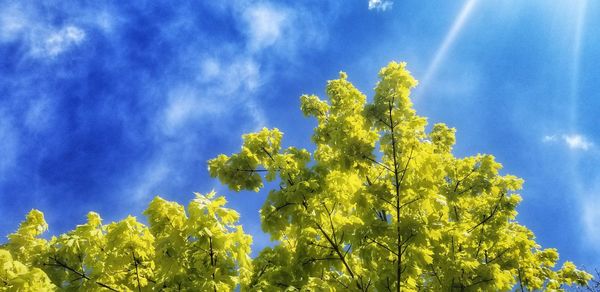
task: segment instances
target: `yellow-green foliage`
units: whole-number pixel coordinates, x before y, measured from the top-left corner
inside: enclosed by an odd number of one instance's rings
[[[6,250],[0,249],[0,291],[30,291],[34,292],[39,291],[52,291],[56,289],[46,274],[38,268],[29,269],[25,264],[13,259],[12,255]]]
[[[241,226],[236,225],[239,215],[234,211],[224,207],[226,200],[222,197],[215,197],[214,192],[205,196],[198,193],[189,205],[187,214],[182,205],[156,197],[145,212],[149,220],[149,226],[144,225],[131,216],[121,221],[103,225],[100,216],[92,211],[88,215],[88,222],[49,241],[39,238],[47,226],[42,213],[36,210],[31,211],[18,230],[10,235],[6,250],[0,248],[0,291],[51,291],[55,290],[82,291],[231,291],[240,283],[244,284],[250,282],[251,272],[250,251],[251,237],[243,232]]]
[[[277,244],[264,249],[252,262],[249,258],[251,239],[237,223],[240,214],[224,207],[226,200],[211,193],[197,196],[187,207],[156,197],[145,211],[149,224],[145,225],[130,217],[104,226],[99,215],[91,212],[86,223],[49,241],[38,237],[48,228],[41,212],[33,209],[0,252],[0,290],[17,291],[77,290],[88,291],[230,291],[239,285],[243,291],[461,291],[562,290],[568,285],[585,286],[592,277],[569,261],[557,270],[558,252],[554,249],[542,249],[535,241],[533,233],[516,221],[516,208],[521,198],[516,192],[521,188],[522,180],[512,175],[499,175],[500,165],[490,154],[459,158],[452,154],[456,130],[437,123],[428,132],[426,119],[417,115],[408,96],[417,82],[405,68],[405,64],[392,62],[380,71],[374,97],[370,101],[348,81],[345,73],[327,84],[327,102],[313,95],[301,96],[301,111],[319,121],[311,139],[316,145],[314,153],[294,147],[282,148],[283,133],[274,128],[244,135],[241,152],[229,156],[221,155],[208,162],[210,174],[236,191],[246,190],[259,191],[266,181],[279,181],[279,187],[271,190],[260,212],[263,229]]]
[[[315,117],[318,124],[311,139],[317,146],[313,153],[292,147],[281,150],[282,133],[276,129],[263,129],[257,133],[245,135],[241,152],[228,156],[222,155],[208,162],[210,173],[234,190],[258,190],[263,187],[261,173],[266,172],[266,181],[279,180],[279,188],[271,190],[261,212],[263,230],[279,242],[275,247],[264,249],[254,261],[254,271],[247,289],[260,291],[287,290],[438,291],[509,291],[516,288],[558,290],[567,285],[585,285],[591,277],[567,261],[561,269],[553,269],[559,254],[553,249],[543,249],[535,242],[533,233],[516,221],[516,207],[522,198],[515,192],[522,186],[522,180],[512,175],[499,175],[501,165],[490,155],[479,155],[463,158],[454,157],[451,151],[455,141],[455,129],[437,123],[428,132],[426,119],[415,114],[409,95],[417,82],[405,68],[405,64],[392,62],[380,71],[374,97],[370,101],[348,81],[345,73],[326,85],[327,101],[312,95],[301,96],[301,109],[305,115]]]

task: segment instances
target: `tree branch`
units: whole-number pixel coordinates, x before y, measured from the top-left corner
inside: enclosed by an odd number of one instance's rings
[[[471,232],[478,227],[483,224],[484,224],[494,216],[497,212],[502,199],[504,197],[505,193],[503,192],[498,200],[489,216],[485,216],[483,220],[473,227],[466,231]]]
[[[217,291],[215,280],[215,269],[216,261],[214,252],[213,247],[212,240],[212,236],[209,236],[209,248],[210,254],[209,252],[210,257],[210,261],[212,269],[212,275],[211,275],[213,282],[213,288],[214,292],[218,292]]]
[[[139,275],[138,264],[137,260],[135,256],[135,253],[132,248],[132,256],[135,267],[136,276],[138,287],[138,291],[141,292],[141,288],[140,279]]]
[[[267,172],[270,170],[264,169],[235,169],[236,171],[243,172],[252,172],[250,173],[259,172]]]
[[[444,287],[443,286],[441,279],[440,280],[439,276],[436,271],[434,266],[432,265],[434,264],[430,264],[430,267],[432,271],[440,286],[440,287]]]
[[[401,205],[400,204],[400,209],[401,209],[406,206],[417,201],[421,200],[422,198],[420,197],[418,198],[416,198],[412,200]]]
[[[377,165],[378,165],[391,172],[393,172],[393,170],[389,168],[389,167],[382,163],[365,155],[363,155],[363,159],[364,158],[376,164]]]
[[[507,252],[511,249],[509,248],[507,248],[505,249],[498,254],[492,259],[487,262],[488,264],[491,263],[500,258]]]
[[[312,263],[318,261],[334,260],[338,260],[338,258],[336,257],[327,257],[323,258],[312,258],[308,259],[302,263],[304,264],[304,265]]]
[[[326,239],[330,244],[342,262],[352,278],[354,279],[355,278],[355,274],[354,273],[345,259],[345,258],[339,249],[339,248],[334,242],[331,238],[324,230],[319,223],[316,223],[317,228],[319,229]]]
[[[265,218],[266,219],[270,218],[273,214],[284,208],[288,206],[298,204],[296,203],[291,202],[287,202],[282,205],[276,207],[275,210],[271,211]]]
[[[48,257],[56,263],[54,264],[47,263],[43,265],[61,267],[79,276],[84,279],[92,281],[91,280],[85,273],[81,272],[80,272],[69,266],[65,263],[61,261],[55,256]],[[112,291],[119,291],[103,283],[98,281],[94,281],[94,283],[102,287]]]
[[[390,248],[383,244],[371,238],[367,237],[366,236],[367,241],[371,240],[370,241],[392,253],[393,255],[398,256],[398,254]]]

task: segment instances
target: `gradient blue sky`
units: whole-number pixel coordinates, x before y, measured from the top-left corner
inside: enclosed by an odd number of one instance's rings
[[[405,61],[421,84],[413,96],[418,113],[428,117],[431,123],[444,122],[458,129],[456,156],[493,153],[504,166],[504,171],[526,179],[518,220],[533,230],[542,246],[559,248],[561,257],[589,267],[600,267],[600,133],[598,127],[600,108],[600,35],[593,30],[600,25],[600,3],[585,0],[425,1],[410,0],[294,1],[156,1],[13,1],[0,0],[0,227],[2,242],[32,207],[44,211],[52,234],[64,232],[83,222],[88,210],[98,211],[108,222],[141,213],[155,194],[187,205],[194,193],[215,190],[227,196],[232,207],[240,211],[245,229],[255,237],[255,251],[269,243],[259,226],[258,211],[265,197],[265,193],[232,193],[208,176],[206,161],[218,154],[238,151],[242,134],[265,126],[281,128],[286,144],[308,147],[314,121],[303,118],[299,109],[299,96],[304,93],[323,95],[325,83],[343,69],[358,88],[371,95],[380,68],[392,60]]]

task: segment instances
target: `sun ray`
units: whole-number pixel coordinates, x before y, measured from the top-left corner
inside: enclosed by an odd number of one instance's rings
[[[569,97],[568,120],[570,131],[575,131],[577,120],[577,110],[579,95],[579,86],[581,66],[581,57],[583,41],[584,29],[586,14],[587,0],[577,1],[577,9],[575,30],[572,53],[571,76]]]
[[[444,61],[448,52],[474,9],[477,0],[467,0],[461,9],[459,14],[453,23],[450,29],[447,33],[442,43],[436,52],[433,59],[427,69],[424,76],[419,83],[420,83],[420,95],[423,95],[428,84],[437,72],[439,67]]]

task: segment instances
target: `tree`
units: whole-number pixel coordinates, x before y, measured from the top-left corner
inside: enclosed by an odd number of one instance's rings
[[[328,102],[310,94],[300,97],[304,115],[315,117],[318,123],[312,139],[316,146],[313,152],[293,147],[282,149],[282,133],[275,128],[244,135],[241,151],[230,156],[222,155],[209,161],[209,173],[235,191],[263,189],[265,181],[279,181],[279,188],[271,190],[260,212],[263,230],[277,243],[265,249],[251,262],[249,258],[251,239],[237,223],[239,214],[225,207],[226,200],[213,194],[197,194],[186,210],[179,204],[156,197],[144,213],[148,219],[148,227],[130,216],[123,220],[104,225],[98,213],[89,212],[87,223],[49,240],[39,237],[48,227],[41,212],[33,209],[6,244],[0,247],[0,291],[27,291],[81,290],[90,291],[229,291],[239,287],[251,291],[337,291],[495,291],[560,290],[569,285],[587,286],[592,276],[566,261],[559,270],[554,268],[559,256],[555,249],[542,249],[535,241],[533,233],[516,221],[516,207],[522,198],[516,193],[523,181],[513,175],[499,175],[500,166],[490,154],[456,159],[452,153],[455,129],[437,123],[428,132],[426,119],[416,115],[409,98],[410,91],[417,83],[401,63],[391,63],[380,71],[380,78],[371,102],[348,81],[345,72],[327,85]]]
[[[207,195],[196,194],[196,198],[189,204],[187,214],[181,205],[156,197],[144,213],[148,216],[149,226],[144,225],[131,216],[121,221],[103,225],[100,216],[92,211],[88,215],[88,223],[78,226],[73,230],[48,241],[38,237],[48,228],[40,211],[32,210],[16,232],[10,235],[6,249],[0,249],[0,291],[51,291],[55,290],[116,291],[231,291],[240,283],[245,283],[250,279],[251,265],[249,256],[251,237],[243,232],[242,227],[236,224],[239,216],[235,211],[224,207],[226,200],[211,193]]]
[[[430,131],[426,130],[426,119],[417,115],[409,98],[410,91],[418,83],[405,68],[405,64],[392,62],[380,71],[374,97],[370,101],[348,81],[346,73],[340,73],[340,79],[327,82],[326,92],[329,100],[325,101],[313,95],[301,96],[301,109],[305,115],[316,118],[318,124],[312,137],[316,149],[311,154],[308,150],[291,147],[282,150],[282,133],[276,129],[264,129],[256,133],[244,135],[241,152],[228,156],[222,154],[209,162],[210,174],[236,191],[245,190],[260,191],[264,181],[279,181],[279,188],[270,190],[266,201],[260,211],[263,230],[278,242],[274,247],[264,249],[254,261],[254,269],[248,289],[266,291],[277,290],[444,291],[496,291],[559,290],[568,285],[585,285],[592,277],[566,261],[559,270],[553,269],[559,257],[556,249],[542,249],[535,241],[533,233],[516,221],[516,207],[522,198],[515,192],[522,186],[522,180],[512,175],[499,175],[500,165],[490,154],[461,158],[453,157],[452,150],[455,140],[455,129],[436,123]]]

